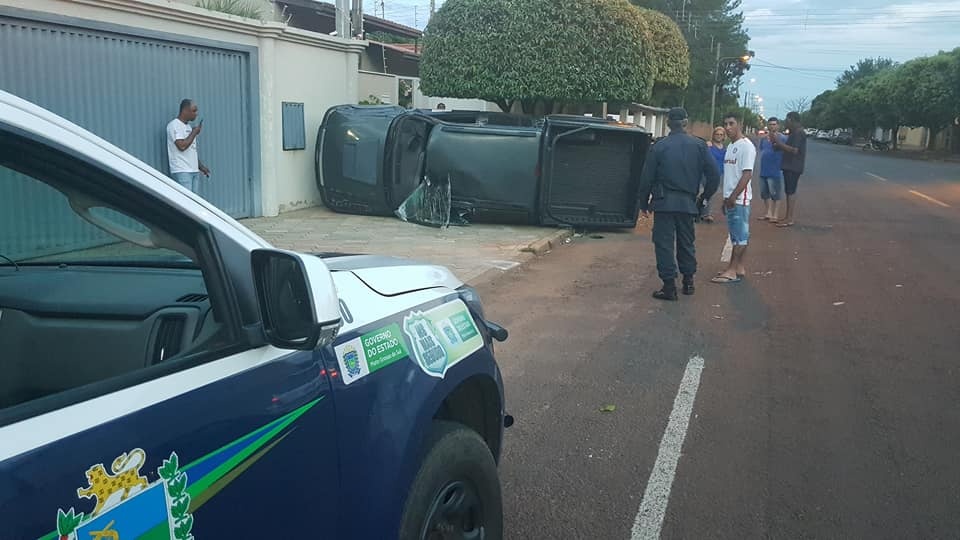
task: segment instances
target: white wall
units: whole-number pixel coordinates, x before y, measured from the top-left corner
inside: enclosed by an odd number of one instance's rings
[[[262,130],[272,139],[274,148],[268,151],[264,146],[262,155],[276,155],[275,189],[275,201],[269,201],[266,188],[264,194],[265,215],[268,206],[282,212],[321,204],[320,193],[316,185],[314,156],[318,130],[326,111],[331,106],[356,102],[357,86],[357,53],[346,53],[277,39],[274,46],[273,73],[275,77],[273,95],[272,121],[268,127],[262,119]],[[303,102],[306,137],[305,150],[283,151],[282,138],[281,105],[283,101]],[[262,99],[260,108],[265,109]]]
[[[399,91],[398,78],[394,75],[365,71],[360,71],[358,77],[358,91],[356,97],[357,102],[368,99],[370,95],[374,95],[384,103],[393,105],[398,104],[398,97]]]
[[[323,114],[330,106],[356,102],[359,55],[368,43],[364,41],[348,40],[300,30],[281,23],[250,20],[202,9],[183,3],[160,0],[0,0],[0,5],[171,34],[180,34],[193,39],[211,40],[256,48],[259,66],[260,106],[261,213],[267,216],[318,203],[319,193],[316,187],[313,162],[316,133]],[[305,150],[283,152],[282,144],[281,104],[284,100],[304,103],[307,146]]]
[[[470,99],[448,98],[428,96],[424,95],[420,90],[420,78],[413,78],[414,84],[414,88],[413,95],[415,108],[424,108],[435,109],[438,104],[442,103],[446,106],[446,110],[475,110],[489,112],[502,112],[499,106],[493,103],[478,99]]]

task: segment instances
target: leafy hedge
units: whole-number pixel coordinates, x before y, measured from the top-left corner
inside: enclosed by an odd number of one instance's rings
[[[553,103],[566,102],[629,101],[648,99],[655,82],[682,85],[690,72],[687,46],[674,23],[670,28],[660,16],[653,17],[623,0],[448,0],[433,16],[425,32],[420,68],[421,90],[428,95],[458,98],[478,98],[496,102],[506,109],[515,100],[527,105],[536,101]],[[667,65],[674,59],[687,59],[681,66]],[[678,37],[683,46],[671,51]]]
[[[654,10],[642,8],[638,8],[647,26],[648,34],[647,42],[652,52],[652,58],[655,82],[678,88],[686,88],[690,78],[690,58],[688,45],[679,27],[669,16]]]

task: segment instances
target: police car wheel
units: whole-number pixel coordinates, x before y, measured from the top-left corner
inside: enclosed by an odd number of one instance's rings
[[[500,485],[495,462],[487,445],[476,432],[458,423],[436,421],[425,459],[413,483],[405,508],[400,530],[400,540],[440,540],[457,539],[500,540],[502,536],[502,506]]]

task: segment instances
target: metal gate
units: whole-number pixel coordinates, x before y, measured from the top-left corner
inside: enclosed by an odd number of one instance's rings
[[[165,137],[165,125],[177,115],[181,98],[197,100],[204,127],[198,142],[200,160],[212,170],[211,178],[201,180],[199,194],[235,218],[255,216],[258,185],[254,182],[252,154],[255,146],[252,130],[250,60],[247,52],[199,46],[78,27],[0,16],[0,88],[35,103],[64,117],[118,146],[164,173],[169,173]],[[0,183],[0,203],[29,207],[31,193],[8,192],[4,183]]]

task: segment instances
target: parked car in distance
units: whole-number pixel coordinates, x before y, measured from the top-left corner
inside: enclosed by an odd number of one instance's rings
[[[835,144],[852,145],[853,141],[853,135],[851,131],[847,130],[840,130],[831,138],[831,142]]]
[[[826,130],[821,130],[817,132],[816,137],[817,140],[830,140],[831,136],[830,132]]]
[[[812,137],[816,136],[818,130],[815,128],[806,128],[805,127],[804,132],[808,137]]]

